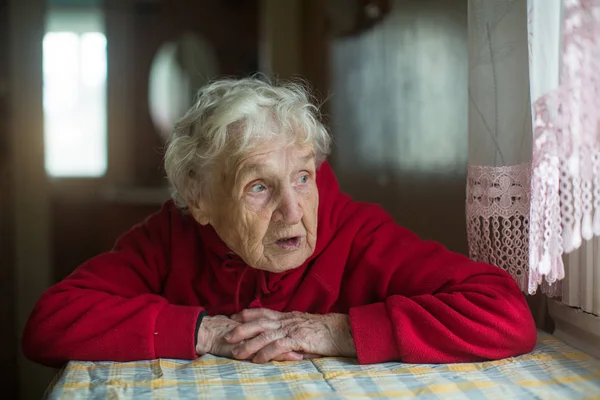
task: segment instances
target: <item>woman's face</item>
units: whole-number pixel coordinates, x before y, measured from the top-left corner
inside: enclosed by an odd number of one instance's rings
[[[313,254],[316,245],[318,205],[319,198],[316,183],[315,151],[312,144],[285,145],[273,143],[263,145],[239,159],[231,170],[226,171],[224,180],[217,182],[212,202],[205,207],[204,214],[197,210],[193,213],[197,220],[210,223],[224,242],[251,267],[272,272],[281,272],[301,266]]]

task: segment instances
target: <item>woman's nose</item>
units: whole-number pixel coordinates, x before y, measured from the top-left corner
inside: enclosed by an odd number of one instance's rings
[[[283,222],[287,225],[294,225],[300,223],[303,215],[302,209],[299,203],[298,198],[296,194],[293,190],[289,190],[283,193],[277,211],[277,218]]]

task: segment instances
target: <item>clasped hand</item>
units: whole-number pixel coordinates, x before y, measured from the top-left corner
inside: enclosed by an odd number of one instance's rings
[[[355,357],[356,353],[349,323],[349,317],[344,314],[333,314],[319,315],[297,312],[284,313],[266,309],[247,309],[228,318],[224,316],[204,317],[198,333],[197,354],[206,353],[243,360],[251,360],[256,363],[265,363],[271,361],[294,361],[323,356]]]

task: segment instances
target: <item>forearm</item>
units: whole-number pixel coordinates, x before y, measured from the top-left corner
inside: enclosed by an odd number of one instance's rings
[[[349,315],[333,313],[331,314],[322,315],[324,323],[325,323],[331,331],[331,335],[335,338],[333,344],[336,350],[338,356],[356,358],[356,349]]]
[[[195,350],[198,355],[201,355],[209,353],[211,349],[212,343],[214,339],[210,333],[209,329],[207,329],[207,325],[210,325],[211,318],[204,309],[198,316],[196,323],[195,334],[194,333],[195,343]]]
[[[71,360],[87,360],[126,361],[164,357],[183,358],[194,358],[196,353],[194,347],[194,327],[201,308],[170,305],[163,297],[150,294],[127,298],[89,290],[80,290],[66,291],[51,290],[40,299],[27,323],[22,340],[23,353],[30,359],[46,365],[59,366]]]
[[[353,327],[359,360],[363,363],[370,363],[397,360],[414,363],[436,363],[465,362],[505,358],[529,352],[533,348],[536,338],[535,325],[523,296],[508,281],[506,285],[491,280],[488,287],[480,286],[486,293],[482,293],[473,287],[471,291],[459,287],[449,293],[409,297],[393,295],[383,302],[351,309],[351,323]]]

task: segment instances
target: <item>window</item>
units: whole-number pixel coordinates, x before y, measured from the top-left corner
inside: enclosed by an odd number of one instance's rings
[[[100,177],[105,174],[107,167],[107,135],[106,90],[107,69],[106,40],[101,12],[96,10],[77,11],[49,10],[46,22],[46,32],[43,43],[43,95],[45,158],[45,170],[50,177]]]

